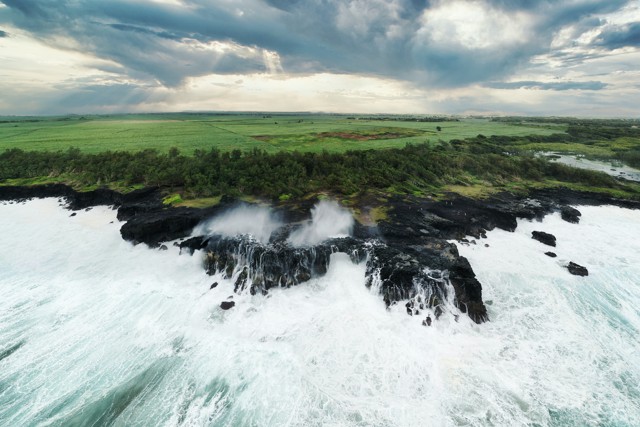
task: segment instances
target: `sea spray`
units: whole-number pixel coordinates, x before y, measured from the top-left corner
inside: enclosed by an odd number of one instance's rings
[[[460,251],[470,259],[483,284],[492,321],[478,326],[465,316],[444,315],[429,327],[421,325],[422,318],[407,316],[403,303],[386,308],[378,293],[365,287],[365,265],[353,263],[346,254],[333,254],[326,276],[288,289],[273,289],[268,296],[233,293],[233,281],[205,275],[198,256],[179,255],[178,247],[160,251],[128,244],[120,238],[114,210],[98,207],[72,217],[53,200],[34,200],[21,205],[0,205],[0,291],[0,351],[8,350],[0,363],[0,425],[62,425],[70,421],[91,424],[105,419],[126,426],[167,425],[353,426],[462,425],[640,425],[639,393],[640,265],[640,213],[611,207],[584,208],[580,225],[566,223],[554,214],[541,223],[520,222],[515,234],[497,230],[489,233],[484,245],[460,246]],[[540,244],[529,237],[532,229],[548,231],[558,237],[558,259],[547,258]],[[571,260],[587,266],[591,276],[582,279],[568,274],[562,263]],[[235,308],[223,312],[218,305],[232,296]],[[210,291],[211,280],[220,284]]]
[[[295,246],[312,246],[330,238],[350,236],[354,225],[354,220],[352,215],[347,209],[340,207],[336,201],[321,200],[311,209],[311,220],[299,229],[294,231],[289,237],[288,242]]]
[[[220,235],[228,237],[232,237],[240,235],[249,235],[261,242],[266,243],[273,232],[283,225],[281,222],[270,208],[250,205],[240,205],[196,226],[192,234],[195,236],[202,235]]]

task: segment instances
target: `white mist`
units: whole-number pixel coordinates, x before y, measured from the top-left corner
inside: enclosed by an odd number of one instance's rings
[[[311,246],[316,245],[330,238],[341,237],[345,237],[351,234],[354,224],[354,220],[350,211],[340,206],[334,201],[322,200],[311,209],[311,220],[289,236],[288,241],[295,246]]]
[[[282,226],[282,222],[278,220],[270,208],[250,205],[241,205],[225,212],[200,224],[194,228],[193,235],[220,235],[228,237],[232,237],[240,235],[249,235],[263,243],[267,243],[272,233]]]

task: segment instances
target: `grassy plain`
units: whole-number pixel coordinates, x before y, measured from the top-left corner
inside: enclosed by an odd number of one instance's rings
[[[322,152],[342,152],[350,150],[391,148],[402,147],[409,143],[415,144],[468,138],[482,134],[486,136],[497,135],[523,136],[528,135],[547,135],[563,132],[565,128],[556,124],[533,124],[529,125],[494,122],[483,119],[462,119],[458,121],[426,122],[391,120],[373,120],[369,117],[358,117],[338,115],[288,114],[219,114],[178,113],[174,114],[141,114],[105,116],[33,117],[0,117],[0,152],[14,147],[27,151],[57,151],[75,147],[86,153],[97,153],[107,151],[141,151],[145,149],[156,149],[164,153],[176,146],[184,155],[192,155],[195,149],[208,150],[214,146],[222,151],[261,149],[268,152],[289,151]]]

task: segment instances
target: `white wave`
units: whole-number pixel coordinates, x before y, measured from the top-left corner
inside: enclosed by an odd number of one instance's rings
[[[54,200],[35,200],[22,205],[0,205],[0,390],[0,425],[63,425],[80,420],[86,423],[110,421],[129,426],[162,425],[358,426],[469,425],[640,425],[640,344],[637,337],[640,326],[640,242],[640,213],[616,208],[582,208],[581,225],[569,224],[552,215],[542,223],[519,222],[517,233],[493,231],[481,245],[460,247],[482,281],[492,322],[478,326],[462,315],[458,323],[447,313],[430,327],[421,326],[422,317],[407,316],[401,303],[386,310],[381,297],[364,287],[364,265],[353,265],[344,254],[334,254],[327,276],[289,289],[274,289],[268,296],[234,295],[232,281],[204,275],[199,256],[178,255],[177,247],[161,252],[121,241],[114,211],[99,207],[71,218]],[[559,262],[542,254],[548,249],[529,237],[534,228],[557,235]],[[589,267],[589,278],[570,276],[560,263],[568,259]],[[219,303],[233,295],[236,307],[221,312]],[[214,280],[221,284],[209,291]]]
[[[327,239],[335,237],[345,237],[350,235],[354,225],[354,220],[352,215],[348,210],[341,207],[336,201],[320,200],[311,211],[311,221],[289,235],[288,242],[295,246],[309,246],[316,245]]]
[[[194,228],[193,235],[220,235],[231,237],[242,235],[250,235],[259,241],[264,243],[268,242],[271,235],[277,229],[282,226],[282,222],[278,220],[270,208],[251,205],[240,205],[200,224]]]

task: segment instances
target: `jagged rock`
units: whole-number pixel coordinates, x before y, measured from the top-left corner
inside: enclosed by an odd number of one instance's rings
[[[162,197],[157,188],[149,188],[147,189],[138,190],[128,194],[128,196],[122,203],[118,210],[117,219],[121,221],[126,221],[137,215],[143,215],[146,213],[161,210],[165,207],[162,202]]]
[[[579,223],[581,215],[580,211],[572,207],[568,206],[563,206],[560,211],[561,213],[561,218],[566,221],[572,223]]]
[[[121,228],[120,232],[123,238],[134,243],[145,243],[151,246],[157,246],[159,242],[173,240],[188,235],[197,224],[204,219],[203,213],[196,209],[184,208],[174,208],[148,213],[142,216],[137,215],[128,220]]]
[[[234,301],[224,301],[220,304],[220,308],[223,310],[228,310],[236,305]]]
[[[533,231],[532,234],[532,238],[546,245],[554,247],[556,246],[556,237],[553,235],[549,233],[538,231]]]
[[[249,282],[251,282],[250,290],[252,294],[263,293],[274,287],[289,287],[325,274],[328,268],[330,255],[335,252],[344,252],[349,253],[353,261],[360,262],[366,258],[366,253],[357,251],[359,243],[352,238],[334,239],[313,247],[297,248],[283,242],[264,244],[244,236],[229,238],[221,236],[213,236],[207,239],[205,267],[209,274],[220,272],[227,278],[235,277],[235,288],[237,292],[244,290]]]
[[[557,254],[553,252],[549,251],[550,252],[545,252],[545,256],[546,255],[550,257],[553,258],[557,257]]]
[[[207,247],[208,237],[202,236],[196,236],[183,241],[177,244],[181,251],[181,254],[183,249],[188,251],[192,255],[195,250],[201,250]]]
[[[588,276],[588,272],[587,268],[584,267],[577,264],[573,262],[570,262],[566,267],[571,274],[579,276]]]

